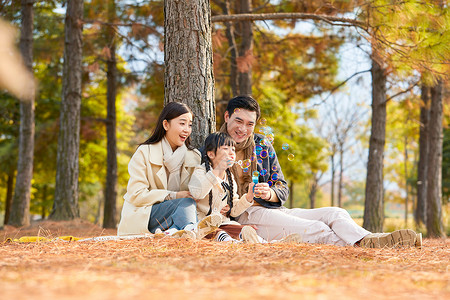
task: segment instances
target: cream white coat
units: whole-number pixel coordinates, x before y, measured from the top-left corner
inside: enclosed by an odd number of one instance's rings
[[[124,197],[124,202],[121,214],[121,219],[118,228],[118,236],[125,235],[149,233],[148,226],[152,205],[162,202],[171,191],[167,190],[167,185],[168,175],[166,169],[163,165],[163,152],[161,142],[155,144],[139,146],[128,164],[128,170],[130,177],[128,182],[127,191]],[[188,150],[185,157],[185,161],[181,168],[180,185],[179,191],[188,191],[188,184],[196,166],[200,165],[201,157],[199,151],[195,149],[193,150]]]

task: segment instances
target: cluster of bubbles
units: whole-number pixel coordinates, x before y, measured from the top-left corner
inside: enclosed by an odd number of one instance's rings
[[[240,160],[236,162],[242,169],[244,173],[249,172],[250,168],[252,162],[256,160],[260,164],[262,164],[263,160],[267,158],[275,158],[275,152],[264,149],[263,146],[270,147],[268,146],[273,145],[275,136],[273,130],[270,126],[267,126],[267,121],[265,118],[261,118],[259,122],[261,126],[259,130],[260,134],[264,135],[264,137],[259,144],[256,145],[250,159]],[[275,185],[278,189],[283,187],[284,183],[279,180],[279,176],[277,170],[277,166],[273,166],[271,172],[263,168],[260,172],[254,171],[252,175],[254,177],[264,176],[269,173],[271,174],[270,178],[268,182],[269,186]],[[287,157],[289,161],[293,161],[295,157],[293,153],[289,153]],[[282,149],[286,151],[289,150],[289,144],[285,143],[282,145]],[[233,112],[240,112],[239,107]]]

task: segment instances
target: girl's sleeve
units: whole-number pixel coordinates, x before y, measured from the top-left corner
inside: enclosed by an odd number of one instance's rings
[[[124,196],[125,200],[137,207],[152,205],[158,203],[163,202],[168,195],[171,191],[163,189],[152,189],[147,174],[148,170],[147,169],[148,167],[145,161],[145,157],[141,149],[138,149],[132,157],[128,166],[130,178],[128,182],[127,191],[126,195]]]
[[[205,198],[208,193],[210,192],[214,185],[220,185],[219,179],[213,174],[211,170],[207,172],[205,168],[202,164],[201,166],[196,167],[191,177],[189,184],[188,183],[189,190],[194,199],[201,199]]]

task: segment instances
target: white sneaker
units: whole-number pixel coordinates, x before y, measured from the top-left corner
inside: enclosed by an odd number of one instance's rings
[[[258,236],[255,229],[253,227],[249,226],[244,226],[241,230],[240,236],[243,242],[246,243],[262,243],[263,239]]]
[[[417,235],[413,230],[409,229],[402,229],[389,233],[373,233],[366,236],[361,240],[360,245],[361,247],[372,248],[383,248],[385,247],[392,248],[401,246],[406,247],[411,247],[416,245]]]
[[[302,237],[297,233],[292,233],[283,238],[279,240],[271,241],[274,243],[302,243]]]

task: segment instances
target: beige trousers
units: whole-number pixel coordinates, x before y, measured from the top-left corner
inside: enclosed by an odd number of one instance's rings
[[[258,235],[269,241],[280,239],[287,235],[294,233],[298,233],[306,243],[312,243],[329,244],[342,246],[351,245],[360,240],[370,232],[355,223],[346,210],[336,207],[328,207],[313,209],[304,209],[300,208],[288,209],[284,207],[277,209],[270,209],[260,206],[252,206],[245,211],[237,220],[240,224],[247,225],[256,225]]]

